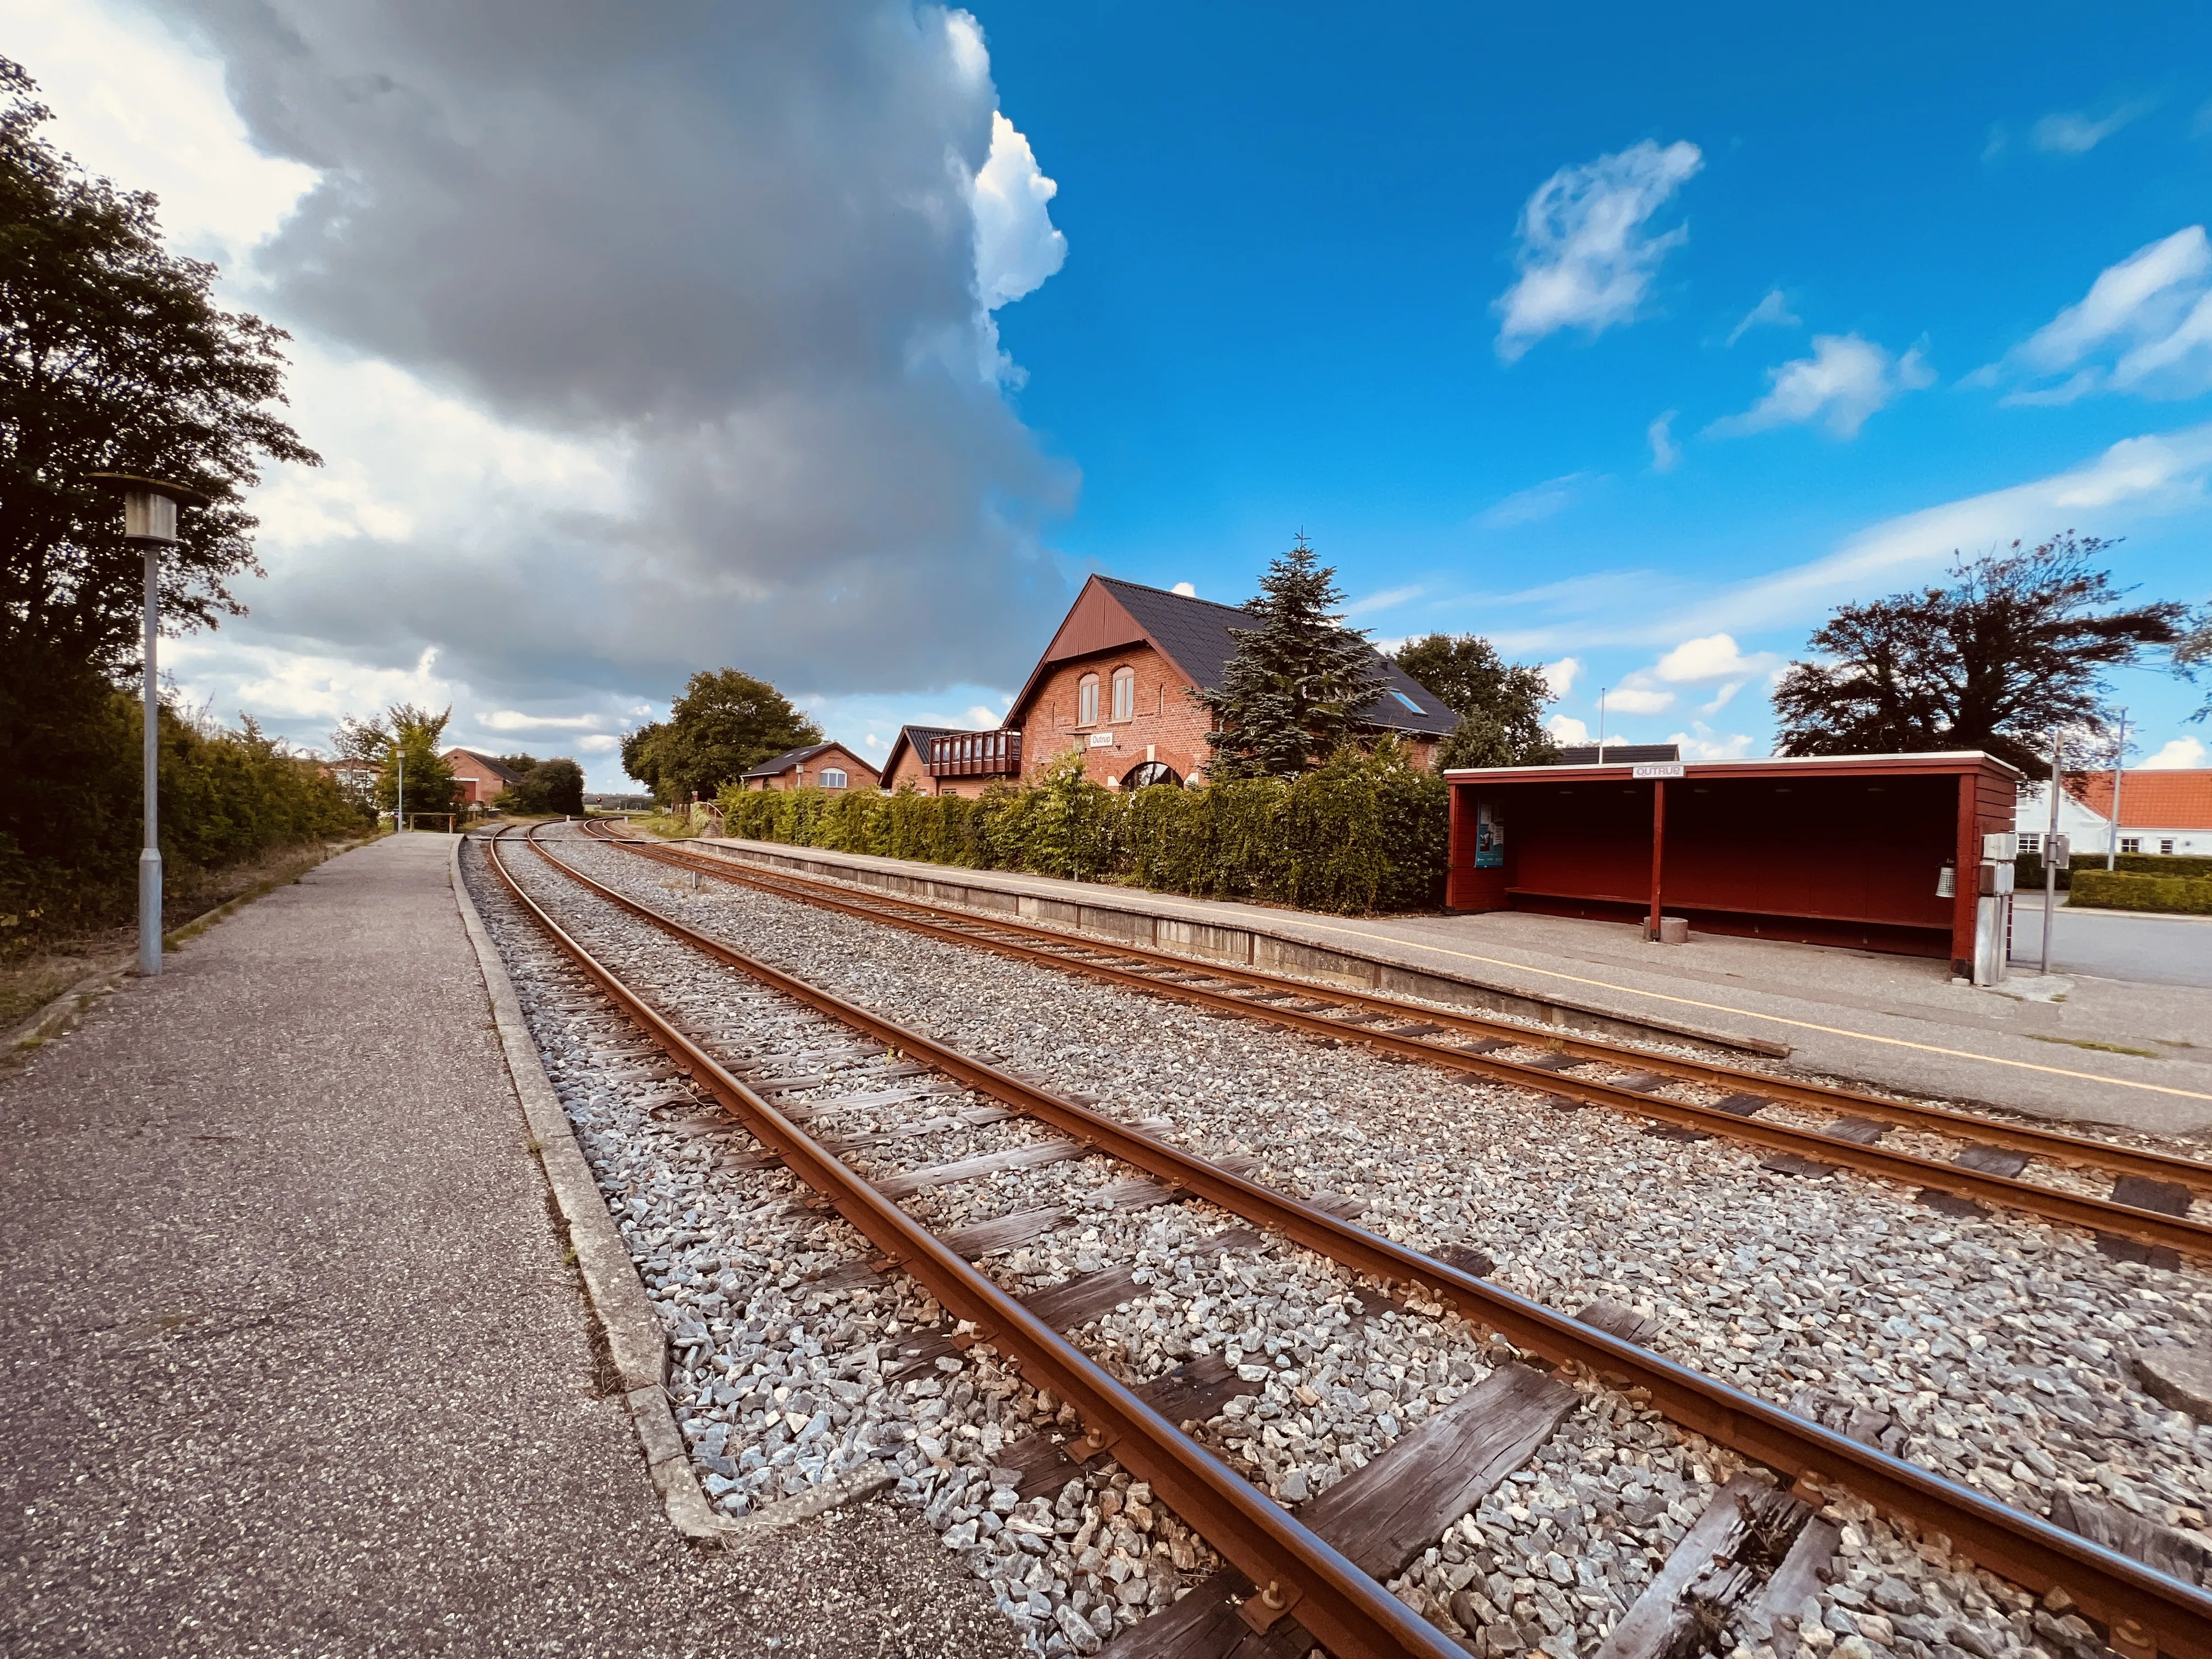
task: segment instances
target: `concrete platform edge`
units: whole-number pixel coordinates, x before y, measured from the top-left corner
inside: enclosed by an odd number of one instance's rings
[[[1397,962],[1370,953],[1317,944],[1239,921],[1202,923],[1146,908],[1126,890],[1104,887],[1077,902],[989,885],[960,867],[872,857],[865,864],[826,849],[699,836],[682,844],[733,858],[984,911],[997,909],[1028,921],[1170,952],[1199,963],[1212,960],[1340,983],[1357,988],[1521,1016],[1589,1036],[1691,1042],[1729,1051],[1784,1059],[1793,1051],[1788,1043],[1723,1034],[1686,1024],[1615,1014]]]
[[[896,1483],[894,1472],[881,1463],[853,1472],[741,1518],[718,1516],[696,1479],[665,1389],[667,1340],[536,1048],[511,980],[467,890],[459,863],[465,836],[455,836],[448,875],[459,913],[479,966],[508,1073],[585,1285],[589,1309],[607,1345],[648,1473],[672,1529],[688,1540],[703,1545],[730,1546],[862,1499]]]

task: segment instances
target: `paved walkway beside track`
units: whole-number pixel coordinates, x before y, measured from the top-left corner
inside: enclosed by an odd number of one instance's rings
[[[78,1029],[0,1079],[0,1650],[10,1655],[748,1654],[986,1656],[1012,1652],[1009,1628],[925,1528],[872,1502],[726,1553],[690,1547],[671,1531],[621,1398],[603,1391],[575,1273],[566,1265],[448,878],[450,842],[425,834],[382,842],[328,862],[190,945],[157,981],[129,981]]]
[[[1236,950],[1247,934],[1574,1006],[1626,1021],[1649,1021],[1738,1040],[1788,1044],[1792,1066],[1930,1098],[1991,1104],[2056,1121],[2110,1123],[2169,1134],[2212,1135],[2212,988],[2161,981],[2148,963],[2142,978],[2024,975],[1996,991],[1954,983],[1945,963],[1769,940],[1695,934],[1686,946],[1645,943],[1635,926],[1516,913],[1449,916],[1339,917],[1027,875],[984,872],[763,842],[715,839],[697,843],[748,858],[794,861],[801,871],[884,884],[927,881],[949,899],[957,887],[1019,896],[1024,915],[1051,921],[1109,910],[1159,918]],[[2098,924],[2061,911],[2056,939]]]

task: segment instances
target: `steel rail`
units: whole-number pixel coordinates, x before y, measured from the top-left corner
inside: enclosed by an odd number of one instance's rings
[[[1347,1659],[1464,1659],[1457,1645],[1202,1447],[945,1245],[685,1036],[661,1011],[599,962],[529,896],[501,859],[496,836],[486,840],[489,861],[516,897],[567,955],[767,1147],[884,1254],[886,1266],[908,1272],[981,1340],[1021,1361],[1033,1377],[1074,1406],[1090,1429],[1086,1440],[1068,1449],[1077,1455],[1111,1455],[1142,1479],[1263,1593],[1251,1601],[1253,1623],[1291,1612],[1314,1638]],[[534,826],[526,839],[540,851]]]
[[[663,849],[594,836],[594,841],[857,916],[1087,975],[1133,989],[1248,1016],[1310,1035],[1354,1040],[1406,1059],[1436,1064],[1512,1085],[1836,1164],[1911,1187],[1931,1188],[2202,1258],[2212,1258],[2212,1224],[1901,1152],[1583,1078],[1364,1025],[1351,1025],[1326,1013],[1275,1006],[1196,984],[1164,982],[1152,975],[1026,945],[939,922],[886,915],[872,902],[782,887],[780,881],[714,860],[670,859]],[[1051,937],[1105,954],[1143,955],[1231,981],[1268,981],[1249,971],[1200,969],[1187,960],[1112,945],[1091,945],[1055,933]],[[1911,1113],[1892,1103],[1836,1091],[1823,1097],[1825,1104],[1893,1121]],[[1627,1050],[1601,1049],[1591,1057],[1656,1072],[1662,1061]],[[1438,1024],[1450,1018],[1441,1011],[1375,999],[1399,1017]],[[1292,981],[1272,981],[1307,998],[1353,1002],[1355,996]],[[1984,1138],[1983,1121],[1959,1114],[1942,1114],[1947,1133]],[[1502,1025],[1509,1041],[1528,1047],[1553,1047],[1553,1039]],[[2069,1163],[2102,1144],[2054,1135],[2069,1149]],[[1742,1073],[1736,1079],[1766,1093],[1777,1092],[1761,1073]],[[2185,1160],[2167,1160],[2205,1182],[2212,1172]],[[983,928],[1012,925],[978,921]]]
[[[533,838],[534,851],[580,886],[716,959],[1123,1162],[1378,1281],[1417,1285],[1471,1322],[1501,1334],[1517,1347],[1645,1390],[1663,1415],[1815,1489],[1843,1487],[1893,1516],[1945,1535],[1957,1550],[1991,1571],[2040,1594],[2060,1585],[2092,1616],[2110,1625],[2123,1653],[2212,1659],[2212,1595],[1948,1479],[1846,1437],[1511,1291],[1332,1216],[959,1052],[737,950],[607,886],[561,860]]]
[[[1525,1026],[1353,988],[1300,980],[1249,966],[1221,964],[1121,941],[1097,939],[1031,921],[970,914],[900,895],[868,892],[863,908],[878,905],[953,919],[968,927],[995,928],[1052,942],[1240,981],[1273,991],[1322,998],[1396,1018],[1443,1024],[1479,1037],[1496,1037],[1708,1085],[1762,1094],[1778,1101],[1889,1120],[2025,1152],[2048,1161],[2087,1166],[2182,1183],[2212,1193],[2212,1164],[2173,1154],[2111,1144],[2057,1131],[2008,1123],[1948,1109],[1791,1079],[1721,1063],[1650,1053],[1566,1032],[1536,1032]],[[592,838],[647,856],[778,891],[787,885],[842,896],[848,890],[823,879],[781,870],[762,872],[728,857],[644,842],[592,825]]]

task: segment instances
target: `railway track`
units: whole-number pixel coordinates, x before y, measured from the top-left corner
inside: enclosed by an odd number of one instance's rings
[[[1845,1166],[1956,1203],[2000,1206],[2090,1231],[2106,1246],[2164,1266],[2180,1256],[2212,1260],[2212,1225],[2189,1214],[2197,1194],[2212,1194],[2212,1165],[2150,1150],[1569,1034],[1541,1031],[1432,1006],[1232,967],[890,896],[860,893],[815,878],[757,868],[717,855],[638,842],[594,823],[586,833],[640,856],[855,916],[1183,1001],[1528,1089],[1565,1103],[1605,1107],[1691,1133],[1726,1137],[1771,1149],[1782,1174],[1811,1174]],[[2109,1196],[2025,1177],[2031,1169],[2102,1174]],[[1897,1131],[1948,1150],[1948,1158],[1881,1144]],[[1832,1120],[1819,1127],[1776,1118],[1777,1109],[1822,1114]]]
[[[593,900],[910,1060],[1063,1139],[1007,1149],[1019,1164],[1103,1154],[1148,1176],[1153,1204],[1195,1199],[1503,1338],[1570,1374],[1579,1368],[1642,1394],[1670,1419],[1782,1474],[1802,1494],[1845,1490],[1913,1526],[1941,1533],[1981,1565],[2039,1592],[2062,1586],[2124,1653],[2212,1656],[2212,1597],[2129,1559],[1653,1354],[1630,1340],[1492,1285],[1470,1268],[1410,1250],[1019,1077],[882,1018],[707,936],[593,879],[532,837],[536,854]],[[1108,1453],[1141,1476],[1245,1578],[1225,1582],[1209,1599],[1195,1592],[1130,1633],[1168,1631],[1182,1647],[1131,1645],[1130,1652],[1225,1650],[1224,1626],[1202,1626],[1209,1607],[1240,1629],[1289,1622],[1336,1653],[1454,1653],[1457,1647],[1381,1588],[1391,1568],[1373,1533],[1341,1524],[1364,1496],[1357,1476],[1328,1489],[1340,1501],[1308,1528],[1186,1434],[1174,1407],[1243,1379],[1187,1374],[1145,1392],[1123,1385],[1067,1340],[1053,1318],[1015,1298],[969,1264],[959,1239],[939,1237],[898,1206],[896,1197],[960,1178],[960,1164],[863,1178],[844,1149],[808,1134],[813,1109],[779,1107],[800,1090],[747,1080],[568,930],[515,878],[496,842],[485,849],[492,866],[536,922],[705,1091],[882,1253],[870,1271],[909,1273],[963,1324],[956,1340],[986,1344],[1073,1407],[1087,1432],[1066,1449],[1080,1460]],[[1744,1492],[1740,1536],[1700,1538],[1697,1547],[1736,1554],[1737,1601],[1754,1607],[1767,1588],[1791,1582],[1792,1559],[1818,1548],[1809,1510],[1762,1487]],[[1453,1424],[1500,1455],[1474,1415],[1542,1417],[1545,1378],[1515,1365],[1502,1401],[1469,1395]],[[1455,1519],[1440,1510],[1390,1542],[1419,1547]],[[1473,1476],[1431,1500],[1463,1513]],[[1085,1301],[1080,1281],[1056,1306],[1063,1315]],[[1387,1453],[1367,1468],[1407,1474]],[[1402,1497],[1367,1480],[1377,1503]],[[1620,1628],[1627,1631],[1646,1608],[1640,1600]],[[1134,1291],[1108,1282],[1091,1297]]]

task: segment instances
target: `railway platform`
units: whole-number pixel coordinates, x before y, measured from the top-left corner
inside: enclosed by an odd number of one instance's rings
[[[0,1179],[8,1224],[0,1248],[0,1649],[12,1655],[292,1653],[998,1655],[1013,1649],[985,1593],[921,1530],[871,1503],[724,1551],[688,1545],[669,1525],[622,1396],[606,1385],[576,1276],[564,1255],[450,878],[452,842],[426,834],[383,841],[334,859],[192,942],[157,980],[129,980],[76,1030],[0,1075],[9,1151]]]
[[[1013,908],[1024,916],[1291,972],[1358,979],[1416,994],[1478,1000],[1601,1031],[1663,1036],[1671,1031],[1781,1054],[1806,1073],[2067,1122],[2103,1124],[2193,1139],[2212,1134],[2212,988],[2115,976],[2022,975],[1996,991],[1954,983],[1944,963],[1777,941],[1698,935],[1683,946],[1644,942],[1634,927],[1517,913],[1362,918],[1319,915],[1260,905],[727,838],[692,842],[732,857],[955,902]]]

